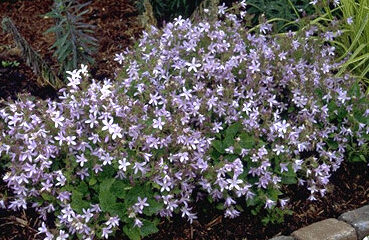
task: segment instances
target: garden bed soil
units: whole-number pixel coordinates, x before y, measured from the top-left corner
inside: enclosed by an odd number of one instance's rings
[[[179,216],[175,216],[170,220],[163,220],[160,224],[158,233],[147,238],[154,240],[172,239],[181,240],[197,239],[212,240],[237,239],[257,239],[264,240],[280,234],[287,235],[299,228],[330,217],[337,217],[345,211],[355,209],[367,204],[369,200],[369,170],[365,163],[345,163],[332,177],[327,196],[314,202],[307,201],[308,194],[305,188],[294,186],[284,189],[289,197],[293,214],[286,217],[283,224],[263,226],[258,218],[246,211],[239,217],[235,219],[225,219],[221,212],[211,207],[204,201],[197,202],[193,207],[198,213],[199,218],[191,225]],[[96,0],[91,3],[87,19],[89,23],[97,25],[96,36],[99,41],[99,51],[95,57],[96,63],[92,68],[92,74],[95,79],[113,78],[115,72],[118,66],[113,60],[114,54],[120,52],[133,43],[134,39],[139,37],[141,29],[136,18],[138,14],[129,0],[112,1],[108,0]],[[56,69],[57,65],[53,59],[50,47],[55,39],[49,35],[42,35],[53,23],[52,19],[45,19],[41,15],[49,11],[52,1],[48,0],[34,0],[32,1],[0,2],[0,17],[7,16],[11,17],[22,34],[49,64]],[[55,97],[57,92],[49,87],[41,87],[36,84],[37,77],[21,58],[10,36],[0,32],[0,61],[16,61],[20,63],[19,67],[7,68],[0,67],[0,98],[15,98],[18,93],[28,93],[42,98]],[[10,211],[0,210],[0,240],[7,240],[14,239],[25,240],[42,239],[35,233],[40,222],[37,218],[37,214],[30,209],[14,213]],[[6,192],[6,185],[1,181],[0,186],[0,195]],[[125,239],[120,233],[115,239]]]

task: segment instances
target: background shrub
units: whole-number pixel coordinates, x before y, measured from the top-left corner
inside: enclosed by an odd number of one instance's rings
[[[151,0],[150,2],[153,8],[153,9],[155,16],[160,24],[161,24],[163,20],[167,22],[172,20],[176,17],[180,15],[186,18],[190,17],[192,13],[196,8],[203,0],[194,0],[188,1],[190,0]],[[136,4],[137,7],[140,12],[144,12],[144,0],[139,0]]]
[[[56,40],[52,47],[55,51],[54,54],[60,66],[59,69],[59,73],[63,73],[78,68],[79,64],[84,64],[93,63],[92,54],[96,51],[97,41],[93,36],[95,26],[85,23],[83,17],[88,11],[85,9],[91,2],[82,3],[75,0],[55,0],[51,11],[44,16],[50,17],[55,19],[55,25],[49,28],[44,34],[54,33]]]

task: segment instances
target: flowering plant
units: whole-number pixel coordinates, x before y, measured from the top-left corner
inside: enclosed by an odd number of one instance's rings
[[[221,5],[218,12],[224,20],[204,21],[194,24],[180,17],[160,30],[153,27],[150,32],[144,32],[142,38],[134,48],[115,57],[123,66],[115,81],[89,82],[87,67],[68,72],[68,87],[61,90],[58,101],[31,100],[24,97],[0,110],[1,127],[0,138],[0,154],[9,158],[10,168],[3,178],[15,195],[3,200],[9,209],[34,207],[45,221],[51,214],[55,216],[55,227],[42,225],[39,230],[48,239],[66,239],[74,235],[84,239],[107,238],[120,226],[130,239],[139,239],[157,231],[158,216],[168,217],[177,212],[191,222],[198,217],[192,210],[194,201],[199,197],[207,196],[211,202],[220,203],[226,217],[237,217],[240,213],[240,202],[245,201],[256,212],[263,208],[271,211],[286,207],[288,201],[283,194],[282,187],[287,184],[300,184],[310,191],[310,200],[325,194],[330,175],[338,169],[349,153],[354,160],[366,159],[369,134],[368,98],[361,93],[359,85],[350,77],[338,78],[330,74],[338,65],[332,63],[333,49],[313,39],[316,29],[311,29],[305,33],[272,38],[264,35],[271,27],[267,24],[261,25],[260,34],[249,34],[242,26],[242,20]]]

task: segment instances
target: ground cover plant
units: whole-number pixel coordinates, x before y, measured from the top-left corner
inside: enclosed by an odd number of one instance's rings
[[[0,150],[3,161],[8,161],[8,171],[3,179],[14,192],[14,196],[5,196],[1,203],[3,207],[15,210],[30,207],[36,208],[45,222],[38,231],[47,239],[66,239],[73,236],[81,238],[107,238],[119,228],[131,239],[139,239],[157,231],[158,217],[170,217],[177,212],[191,222],[198,217],[191,207],[197,199],[205,198],[223,210],[226,217],[236,218],[245,205],[256,213],[265,208],[269,214],[263,218],[264,223],[281,221],[289,201],[281,190],[285,184],[298,184],[306,187],[311,193],[309,199],[313,200],[324,195],[331,174],[339,168],[344,160],[363,161],[368,157],[369,117],[368,100],[355,80],[349,76],[336,77],[331,73],[339,66],[333,61],[334,49],[313,36],[319,33],[313,28],[301,34],[291,33],[287,36],[271,37],[265,35],[272,26],[262,23],[259,34],[252,34],[242,27],[241,18],[220,5],[218,12],[222,20],[194,22],[179,17],[161,29],[153,28],[145,33],[133,49],[116,55],[115,59],[122,64],[122,70],[115,79],[101,82],[90,80],[86,65],[69,73],[67,88],[61,90],[59,101],[35,100],[23,97],[0,110],[1,123]]]

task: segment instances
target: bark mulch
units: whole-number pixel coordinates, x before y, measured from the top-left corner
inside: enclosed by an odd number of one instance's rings
[[[179,216],[175,216],[170,220],[163,220],[159,226],[159,233],[147,238],[153,240],[174,239],[178,240],[201,239],[205,240],[246,239],[264,240],[280,234],[287,235],[299,228],[330,217],[337,217],[345,211],[353,210],[369,203],[369,170],[367,165],[363,163],[344,163],[337,173],[333,174],[328,192],[326,196],[314,202],[307,201],[308,193],[302,188],[292,186],[285,189],[290,200],[293,214],[286,217],[283,224],[263,226],[259,218],[246,211],[239,217],[235,219],[224,219],[221,213],[204,201],[197,202],[194,206],[199,218],[191,225]],[[91,3],[86,21],[97,26],[95,35],[99,42],[99,51],[95,57],[96,63],[90,70],[95,79],[113,78],[118,65],[113,61],[115,53],[119,53],[132,44],[139,36],[141,32],[133,2],[126,0],[113,1],[109,0],[96,0]],[[55,40],[52,36],[43,34],[53,23],[53,19],[46,19],[41,16],[50,10],[52,0],[0,1],[0,17],[8,16],[12,18],[19,30],[27,40],[52,67],[58,68],[49,49]],[[37,77],[21,58],[10,36],[0,32],[0,61],[16,61],[20,63],[19,67],[7,68],[0,67],[0,98],[16,98],[17,93],[26,93],[43,98],[56,97],[56,91],[47,87],[41,87],[36,84]],[[27,240],[41,239],[35,234],[40,221],[32,210],[15,212],[0,210],[0,240],[8,240],[12,239]],[[6,187],[0,179],[0,196],[6,192]],[[115,239],[127,239],[120,235]]]

